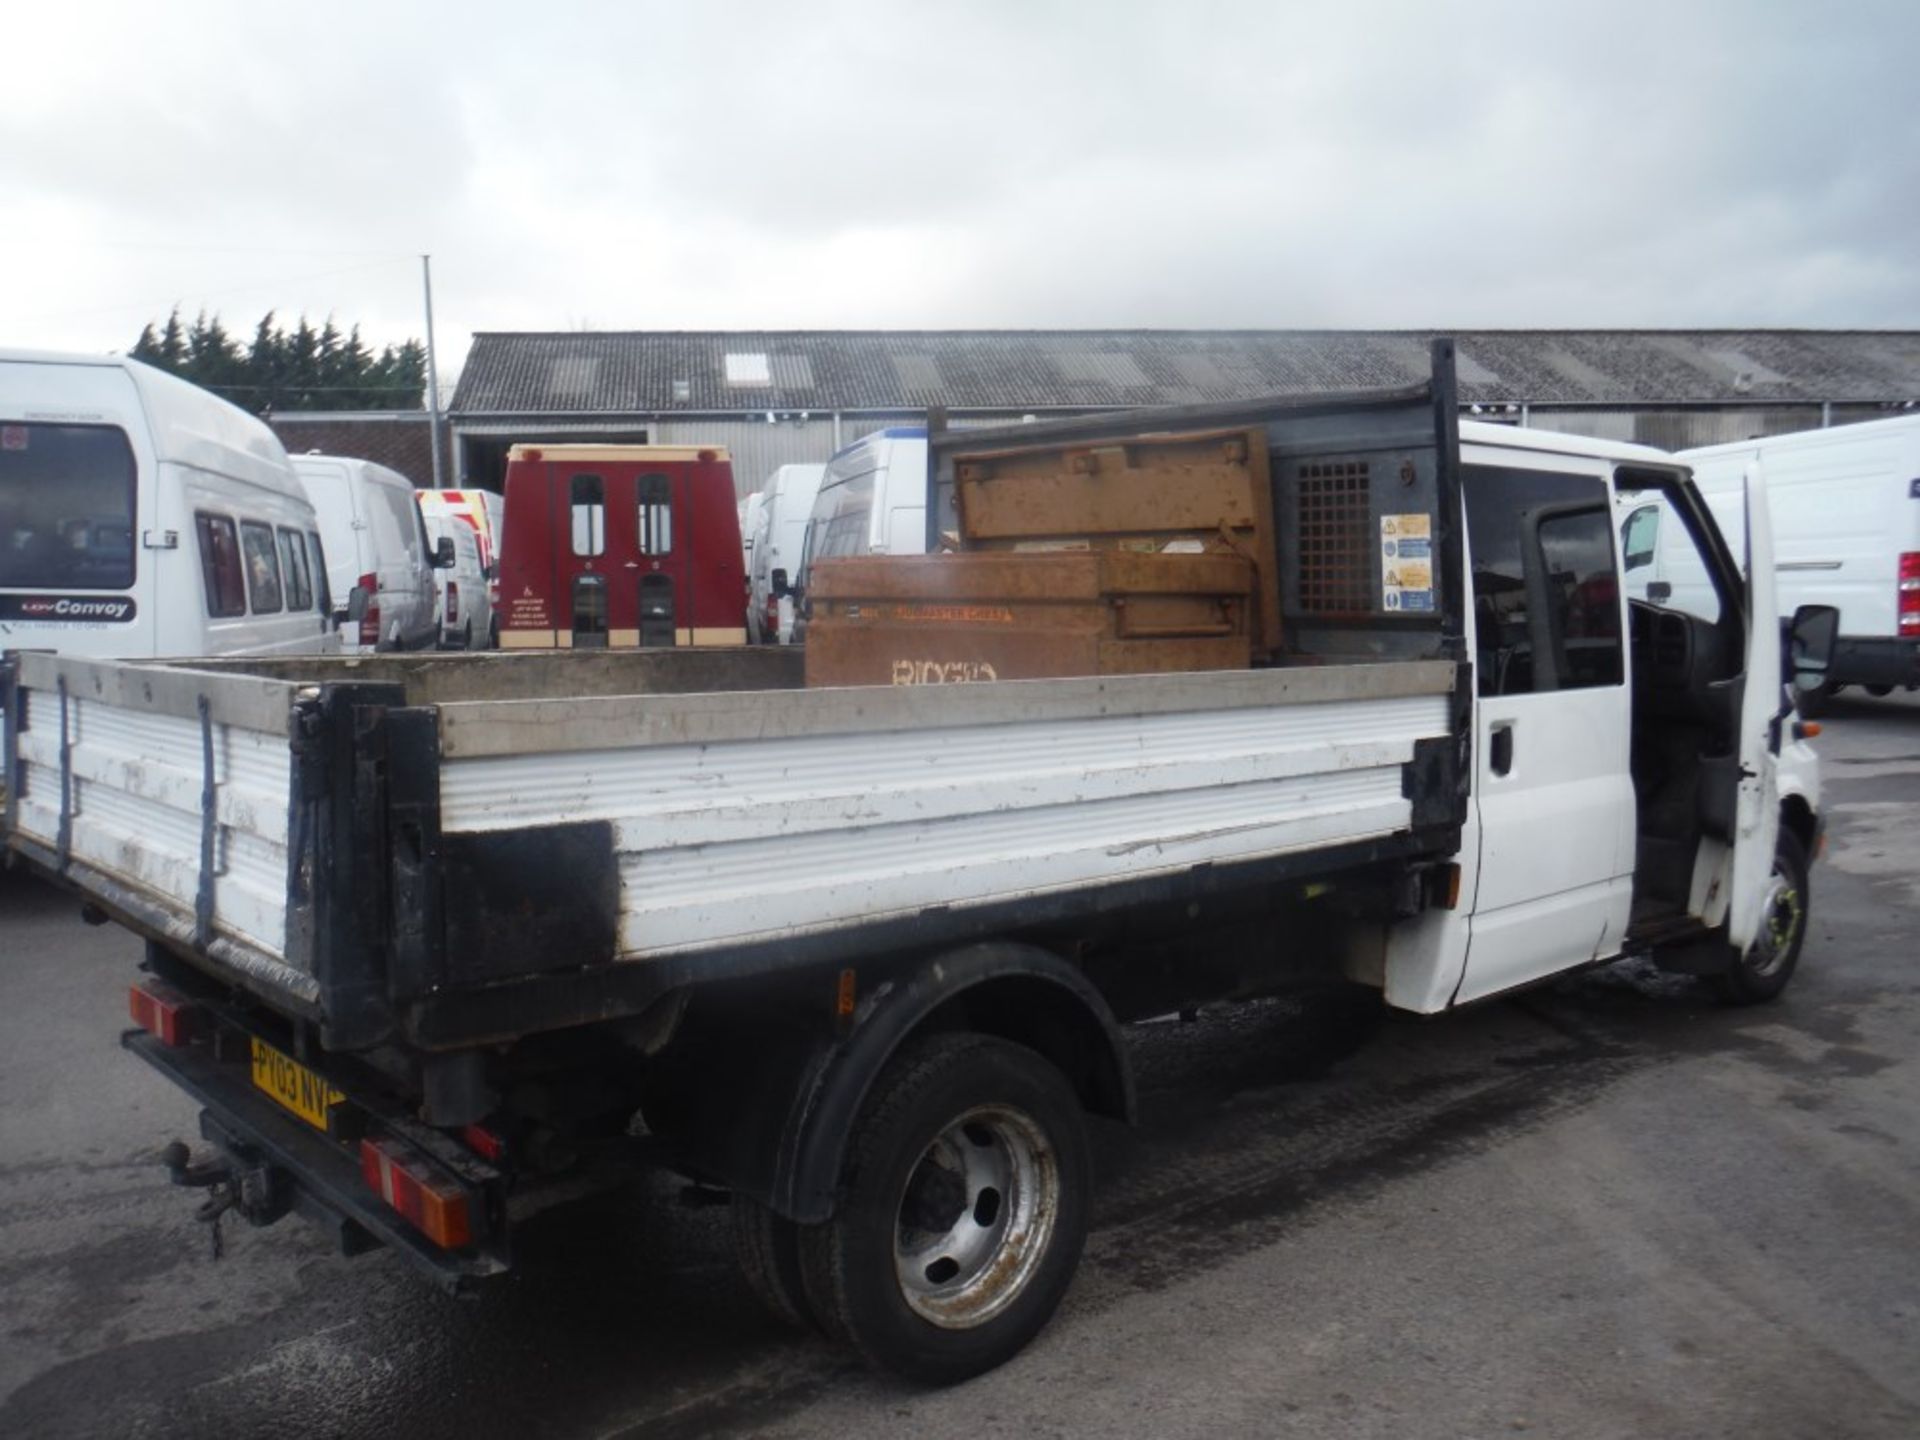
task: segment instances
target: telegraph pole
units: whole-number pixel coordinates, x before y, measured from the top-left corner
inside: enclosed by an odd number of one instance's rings
[[[426,327],[426,357],[427,379],[426,391],[429,411],[433,485],[436,490],[445,488],[443,471],[440,410],[437,389],[437,371],[435,357],[430,262],[430,256],[423,253],[422,258]]]

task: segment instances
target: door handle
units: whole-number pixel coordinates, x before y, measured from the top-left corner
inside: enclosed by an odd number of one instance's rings
[[[1511,724],[1498,724],[1491,729],[1489,758],[1493,774],[1504,776],[1510,773],[1513,754],[1513,730]]]

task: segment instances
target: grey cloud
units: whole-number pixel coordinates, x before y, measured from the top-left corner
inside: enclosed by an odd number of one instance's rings
[[[446,8],[210,6],[182,27],[179,7],[104,30],[66,96],[26,112],[0,95],[0,185],[29,212],[83,217],[89,235],[334,252],[435,250],[446,349],[472,328],[601,325],[1912,325],[1920,323],[1920,113],[1908,72],[1920,41],[1920,8],[1908,4],[1322,5],[818,4]],[[405,264],[272,290],[273,256],[221,260],[40,244],[0,239],[0,260],[32,283],[0,300],[0,330],[101,297],[152,293],[144,315],[34,328],[37,343],[117,344],[169,304],[244,278],[247,298],[229,317],[307,305],[398,335],[416,332],[416,277]],[[329,268],[325,256],[284,260],[287,277]]]

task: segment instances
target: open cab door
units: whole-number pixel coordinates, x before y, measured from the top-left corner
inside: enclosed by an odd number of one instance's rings
[[[1750,461],[1744,475],[1746,644],[1743,691],[1739,721],[1739,779],[1730,875],[1727,941],[1739,953],[1753,945],[1763,921],[1777,843],[1779,816],[1777,770],[1782,724],[1792,711],[1784,698],[1773,542],[1761,463],[1757,456]]]

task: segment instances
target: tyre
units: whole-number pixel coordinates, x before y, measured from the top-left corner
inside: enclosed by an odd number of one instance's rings
[[[1759,935],[1745,953],[1734,958],[1725,972],[1715,978],[1717,987],[1728,1002],[1745,1005],[1770,1002],[1783,993],[1794,973],[1805,938],[1810,899],[1809,864],[1804,848],[1796,836],[1782,827],[1778,837],[1775,858],[1764,899],[1765,913]]]
[[[832,1221],[799,1230],[801,1266],[809,1306],[824,1328],[883,1370],[926,1384],[950,1384],[994,1368],[1021,1350],[1050,1318],[1072,1279],[1085,1239],[1091,1173],[1080,1101],[1059,1070],[1030,1049],[994,1037],[944,1034],[908,1044],[881,1074],[856,1121],[842,1169],[840,1206]]]
[[[816,1328],[808,1306],[800,1269],[798,1226],[757,1200],[736,1193],[731,1204],[735,1260],[751,1292],[772,1317],[794,1329]]]

